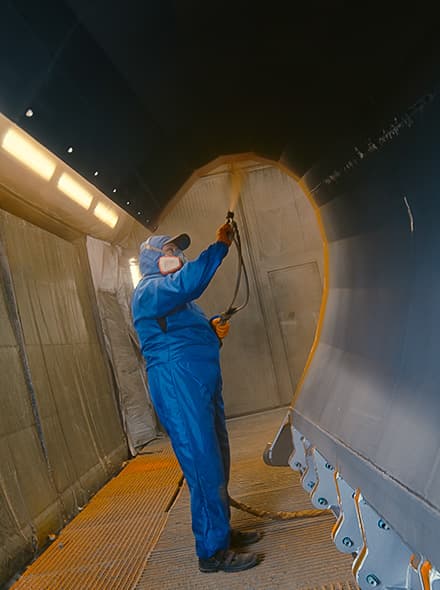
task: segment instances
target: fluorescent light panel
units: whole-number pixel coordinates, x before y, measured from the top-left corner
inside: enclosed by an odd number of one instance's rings
[[[115,227],[117,223],[119,218],[117,214],[113,210],[102,203],[98,203],[93,212],[96,217],[111,228]]]
[[[85,209],[89,209],[93,199],[93,197],[90,192],[85,189],[80,183],[75,180],[68,173],[63,173],[60,177],[57,184],[58,189],[63,192],[66,196]]]
[[[44,179],[48,181],[52,178],[56,168],[56,164],[51,158],[47,157],[43,150],[39,148],[35,142],[27,138],[25,134],[20,132],[13,128],[10,128],[2,139],[2,148],[22,163]]]

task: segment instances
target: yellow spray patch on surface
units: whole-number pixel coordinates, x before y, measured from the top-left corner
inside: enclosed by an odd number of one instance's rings
[[[242,186],[244,178],[244,174],[243,170],[239,168],[232,162],[230,165],[231,188],[229,206],[229,211],[234,212],[237,206],[240,196]]]

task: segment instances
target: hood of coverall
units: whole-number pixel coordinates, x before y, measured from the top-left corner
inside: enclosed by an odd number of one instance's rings
[[[143,247],[146,242],[144,242],[140,248],[139,265],[141,276],[152,276],[154,275],[163,276],[160,271],[158,264],[160,257],[164,255],[163,253]],[[148,244],[155,248],[161,250],[166,243],[170,242],[172,236],[166,235],[159,235],[155,236],[151,236],[148,241]],[[180,257],[183,255],[182,250],[176,250],[176,255]]]

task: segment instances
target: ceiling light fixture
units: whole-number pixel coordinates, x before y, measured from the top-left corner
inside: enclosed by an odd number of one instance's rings
[[[25,115],[26,117],[31,118],[34,114],[33,110],[29,108],[29,109],[26,110]]]
[[[24,134],[11,127],[2,139],[2,148],[26,166],[43,178],[48,181],[52,178],[56,168],[56,163],[51,158],[47,157],[43,149],[39,148],[37,143],[30,139]]]
[[[108,207],[102,203],[98,203],[93,212],[94,215],[104,223],[113,229],[115,227],[118,221],[119,217],[115,212],[115,211]]]
[[[67,148],[67,152],[70,154],[74,152],[72,151],[74,151],[72,146],[70,146]]]
[[[85,189],[80,183],[75,180],[68,173],[63,173],[60,177],[57,184],[58,189],[61,191],[69,198],[85,209],[89,209],[91,205],[93,198],[90,192]]]

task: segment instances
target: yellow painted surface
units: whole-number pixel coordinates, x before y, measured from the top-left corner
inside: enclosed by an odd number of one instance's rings
[[[90,502],[62,531],[53,541],[49,548],[31,565],[13,586],[12,590],[93,590],[113,588],[121,590],[133,588],[141,574],[147,558],[167,520],[167,509],[179,487],[181,471],[168,443],[154,443],[146,448],[149,453],[135,458],[112,480],[97,493]]]

